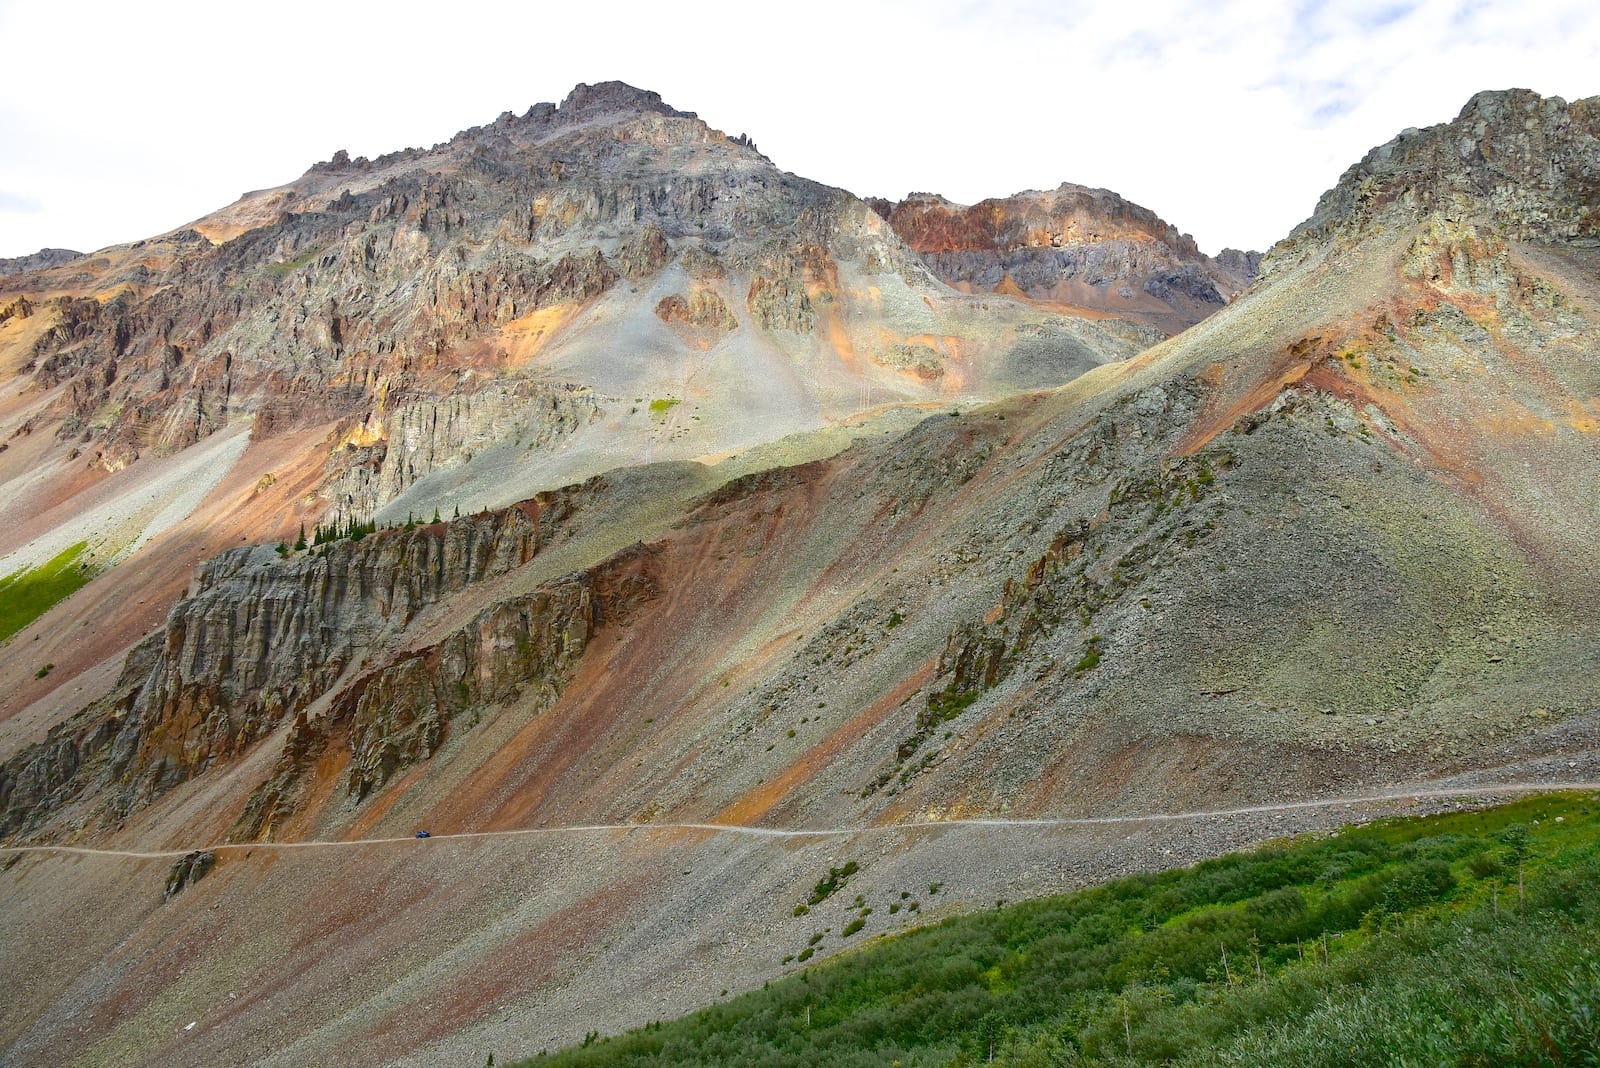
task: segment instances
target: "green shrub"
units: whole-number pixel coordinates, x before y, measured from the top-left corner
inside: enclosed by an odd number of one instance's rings
[[[1600,819],[1586,799],[1552,796],[1485,811],[1380,823],[1207,861],[1188,869],[1124,878],[1074,894],[977,912],[867,945],[685,1018],[607,1040],[604,1050],[568,1050],[530,1063],[566,1065],[842,1065],[1035,1065],[1161,1063],[1180,1065],[1507,1064],[1592,1065],[1600,1042],[1600,954],[1593,935],[1600,912]],[[1519,857],[1528,892],[1521,911],[1492,907],[1497,881],[1474,876],[1481,856]],[[837,892],[844,869],[832,869],[817,889]],[[842,928],[845,938],[865,928],[864,915]],[[816,938],[794,960],[811,960]]]
[[[843,885],[859,870],[858,864],[853,860],[840,867],[830,867],[828,875],[817,883],[808,901],[808,905],[816,905],[827,899]]]

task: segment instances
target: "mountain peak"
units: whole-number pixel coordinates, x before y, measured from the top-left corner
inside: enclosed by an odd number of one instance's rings
[[[1433,212],[1486,222],[1519,240],[1600,241],[1600,176],[1592,166],[1600,151],[1600,96],[1567,103],[1523,88],[1475,93],[1453,121],[1422,129],[1408,128],[1348,169],[1333,189],[1324,194],[1311,218],[1297,227],[1283,244],[1291,249],[1342,234],[1359,235],[1381,221],[1416,219]]]
[[[651,112],[677,118],[694,118],[696,113],[679,111],[664,103],[659,93],[641,89],[620,81],[613,80],[594,84],[578,83],[560,104],[556,112],[559,118],[566,121],[579,121],[608,115],[638,112]]]

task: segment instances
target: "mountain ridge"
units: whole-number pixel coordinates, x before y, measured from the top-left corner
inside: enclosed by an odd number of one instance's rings
[[[1254,279],[1258,256],[1227,249],[1216,259],[1203,255],[1190,237],[1145,208],[1133,204],[1111,191],[1064,183],[1052,191],[1030,190],[964,207],[935,194],[914,193],[896,204],[880,199],[869,202],[943,281],[964,291],[1001,293],[1080,314],[1128,317],[1174,334],[1209,315]]]

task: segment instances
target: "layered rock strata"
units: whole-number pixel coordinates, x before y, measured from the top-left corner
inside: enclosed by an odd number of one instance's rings
[[[1051,192],[1030,191],[969,206],[958,205],[934,194],[916,193],[897,203],[876,199],[872,204],[943,282],[968,291],[1001,293],[1121,315],[1175,332],[1209,315],[1256,277],[1259,254],[1227,250],[1215,260],[1202,254],[1193,240],[1148,210],[1107,191],[1066,183]]]

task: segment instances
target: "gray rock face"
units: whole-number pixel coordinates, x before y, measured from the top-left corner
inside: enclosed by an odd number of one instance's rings
[[[383,531],[359,540],[346,539],[284,558],[262,547],[231,550],[201,565],[191,595],[174,607],[162,632],[136,647],[111,693],[52,731],[45,741],[22,751],[0,770],[0,835],[36,824],[79,793],[91,792],[105,809],[125,813],[214,764],[227,761],[322,694],[375,642],[404,628],[417,612],[444,596],[517,567],[536,554],[546,525],[568,505],[554,494],[544,501],[406,531]]]
[[[1223,248],[1215,258],[1216,263],[1225,270],[1229,271],[1247,283],[1254,281],[1260,275],[1262,254],[1255,250],[1246,251],[1230,248]]]
[[[37,252],[19,257],[7,258],[0,258],[0,277],[48,269],[83,258],[84,253],[65,249],[44,248]]]
[[[598,416],[600,408],[594,393],[584,386],[550,385],[518,380],[472,394],[453,394],[439,400],[419,400],[396,408],[383,419],[378,442],[366,446],[348,445],[335,453],[328,463],[339,472],[326,491],[335,523],[369,518],[421,478],[469,459],[476,450],[507,440],[530,449],[547,448]]]
[[[83,450],[97,465],[114,470],[146,453],[182,449],[236,418],[254,418],[261,435],[328,420],[381,418],[381,398],[449,394],[458,373],[493,363],[505,324],[551,305],[594,300],[624,279],[641,280],[664,268],[685,240],[742,264],[766,258],[773,238],[831,245],[849,194],[782,174],[752,149],[712,131],[691,114],[666,107],[654,93],[606,83],[576,88],[565,102],[474,128],[427,152],[412,150],[370,161],[339,154],[289,186],[260,197],[285,206],[237,221],[225,211],[198,225],[228,238],[219,245],[191,230],[139,243],[142,296],[125,294],[108,301],[65,298],[42,307],[58,324],[38,340],[30,368],[39,387],[69,386],[44,418],[61,418],[69,436],[88,434]]]
[[[897,288],[929,288],[928,270],[868,208],[849,193],[779,171],[745,138],[730,138],[648,92],[612,82],[578,86],[560,106],[546,104],[464,131],[446,143],[365,160],[341,151],[284,187],[252,193],[186,230],[96,254],[74,278],[73,295],[33,301],[52,322],[24,360],[38,387],[58,391],[40,417],[100,469],[119,470],[146,455],[180,451],[232,422],[251,420],[258,438],[318,424],[382,424],[392,400],[435,399],[521,366],[519,324],[554,308],[545,336],[579,348],[560,328],[592,303],[653,289],[653,279],[678,265],[693,278],[706,263],[718,264],[722,299],[795,360],[839,290],[841,265]],[[859,349],[880,337],[953,333],[917,308],[886,301],[850,340]],[[647,380],[667,361],[671,342],[653,337],[634,375]],[[327,497],[335,509],[384,495],[342,485]],[[1124,337],[1092,338],[1101,361],[1133,354]],[[978,336],[979,352],[993,354],[999,344]],[[751,337],[750,351],[768,352],[764,339]]]
[[[1344,173],[1335,187],[1322,196],[1313,215],[1271,251],[1274,260],[1333,238],[1353,240],[1384,220],[1416,220],[1436,212],[1450,219],[1487,221],[1513,240],[1561,240],[1581,244],[1600,244],[1600,174],[1593,163],[1600,154],[1600,96],[1568,103],[1558,97],[1544,98],[1529,90],[1515,89],[1475,94],[1454,121],[1420,130],[1412,128],[1373,150]]]
[[[215,865],[216,858],[214,852],[208,851],[191,851],[175,862],[168,876],[164,892],[164,900],[169,900],[204,878]]]
[[[529,595],[507,599],[483,610],[466,626],[437,643],[382,664],[347,685],[326,715],[311,720],[300,714],[271,774],[253,793],[233,831],[235,841],[270,838],[274,826],[297,811],[320,757],[339,745],[350,753],[345,792],[358,800],[384,785],[395,773],[432,757],[458,719],[489,703],[534,693],[539,707],[548,707],[560,695],[572,667],[601,626],[625,619],[637,605],[658,593],[651,550],[637,545],[595,567],[543,587]]]

